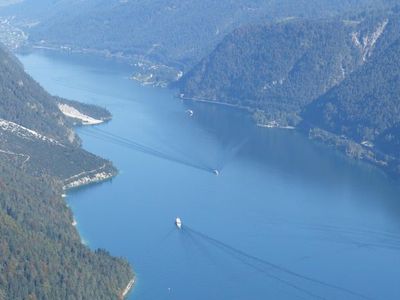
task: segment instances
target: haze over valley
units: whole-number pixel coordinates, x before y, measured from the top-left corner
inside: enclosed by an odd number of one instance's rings
[[[43,0],[0,1],[0,299],[247,299],[398,299],[400,220],[399,192],[400,160],[400,3],[395,0],[312,0],[306,1],[284,0],[195,1],[191,0],[93,0],[89,1]]]

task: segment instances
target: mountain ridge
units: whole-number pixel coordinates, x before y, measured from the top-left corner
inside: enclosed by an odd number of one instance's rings
[[[228,34],[233,30],[247,24],[307,17],[313,18],[330,17],[370,6],[375,7],[390,1],[355,0],[347,1],[310,0],[306,1],[287,0],[281,1],[272,0],[266,1],[255,0],[249,1],[201,1],[185,0],[119,1],[115,0],[77,1],[26,0],[0,11],[0,15],[12,18],[12,22],[29,34],[28,43],[31,45],[67,51],[79,51],[122,59],[136,65],[138,69],[133,76],[138,80],[151,84],[161,82],[165,85],[180,78],[181,74],[189,70],[206,55]]]

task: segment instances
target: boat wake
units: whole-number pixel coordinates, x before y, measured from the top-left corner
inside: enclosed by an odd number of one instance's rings
[[[269,277],[310,297],[318,299],[324,299],[326,298],[304,287],[308,283],[320,288],[327,288],[337,292],[347,299],[351,296],[355,299],[371,299],[371,298],[349,289],[298,273],[287,268],[250,254],[238,249],[189,227],[185,226],[182,231],[193,237],[197,237],[207,242],[218,249],[229,255],[236,260],[253,269]]]
[[[215,169],[201,164],[197,164],[191,161],[174,156],[164,152],[158,150],[154,148],[124,137],[116,135],[110,132],[97,128],[91,128],[81,132],[81,134],[101,140],[110,143],[132,150],[156,157],[162,159],[177,163],[182,165],[211,173],[216,174]]]

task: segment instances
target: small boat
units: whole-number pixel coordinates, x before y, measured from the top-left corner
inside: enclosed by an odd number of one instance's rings
[[[182,222],[180,218],[178,216],[175,221],[175,224],[178,229],[181,229],[182,227]]]
[[[194,111],[189,109],[185,111],[187,112],[186,113],[191,117],[194,115]]]
[[[218,170],[216,169],[215,170],[214,168],[213,173],[217,176],[220,174]]]

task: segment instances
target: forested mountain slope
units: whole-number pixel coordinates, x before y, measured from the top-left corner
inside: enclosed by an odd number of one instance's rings
[[[78,173],[100,169],[110,176],[116,173],[112,164],[85,151],[79,147],[80,141],[74,132],[72,127],[73,121],[62,113],[59,108],[59,103],[67,103],[71,106],[76,106],[81,110],[89,113],[94,112],[100,120],[110,118],[109,113],[102,109],[79,104],[49,95],[41,86],[25,73],[22,66],[14,56],[1,47],[0,52],[0,142],[1,150],[19,154],[19,157],[30,157],[24,167],[36,174],[46,174],[57,177],[61,180],[67,180]]]
[[[259,124],[271,127],[301,124],[302,128],[313,128],[311,136],[327,141],[344,149],[349,155],[370,160],[391,170],[397,172],[400,155],[399,143],[400,77],[400,24],[399,7],[388,10],[368,11],[351,17],[319,20],[290,20],[271,25],[248,26],[236,30],[222,41],[213,52],[182,78],[178,84],[183,98],[203,99],[247,107],[253,112],[256,120]]]
[[[373,55],[365,56],[365,63],[337,86],[322,96],[305,111],[304,115],[308,121],[317,124],[321,127],[330,131],[351,136],[359,140],[372,139],[384,130],[400,121],[399,111],[400,107],[399,79],[400,73],[400,17],[397,13],[390,16],[383,16],[380,22],[382,32],[376,43]],[[354,34],[354,39],[358,38]]]
[[[213,52],[201,62],[180,81],[182,97],[204,99],[229,103],[261,110],[267,120],[278,122],[283,125],[296,125],[299,121],[299,112],[308,104],[345,78],[345,76],[362,64],[362,54],[353,43],[351,35],[357,25],[339,20],[326,21],[322,20],[293,20],[271,25],[262,25],[246,27],[237,30],[223,40]]]
[[[381,24],[386,24],[385,29],[377,42],[374,54],[367,58],[365,64],[354,72],[340,84],[322,96],[305,110],[303,116],[307,124],[311,127],[317,127],[339,135],[344,135],[360,143],[367,144],[375,150],[391,156],[386,158],[389,163],[400,158],[400,137],[399,133],[400,119],[400,15],[396,12],[382,17]],[[394,168],[399,168],[395,164]]]
[[[259,25],[240,28],[225,38],[210,55],[206,57],[194,68],[181,79],[179,84],[183,97],[205,99],[240,105],[260,110],[259,116],[266,122],[277,122],[283,125],[296,125],[300,120],[300,113],[309,104],[321,96],[368,62],[374,56],[383,51],[386,44],[390,44],[397,34],[396,14],[384,15],[379,14],[353,19],[309,20],[291,20],[271,25]]]
[[[8,52],[0,47],[0,237],[0,299],[120,299],[121,293],[133,277],[130,267],[124,260],[112,257],[103,250],[94,252],[81,243],[79,235],[73,225],[72,213],[61,196],[65,189],[109,178],[116,174],[116,170],[110,162],[85,151],[79,146],[79,140],[73,132],[72,124],[78,121],[65,116],[60,110],[59,105],[65,104],[100,120],[111,118],[109,113],[103,109],[81,104],[51,96],[25,73],[20,63]]]

